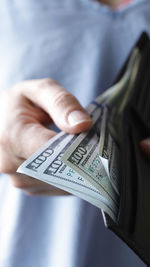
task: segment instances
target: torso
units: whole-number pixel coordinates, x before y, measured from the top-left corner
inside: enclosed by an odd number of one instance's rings
[[[7,89],[21,80],[49,77],[56,80],[80,99],[81,103],[85,105],[111,85],[134,43],[144,29],[150,33],[150,0],[137,0],[136,3],[118,11],[113,10],[92,0],[45,0],[41,1],[31,0],[2,0],[0,6],[0,78],[0,90]],[[116,237],[104,227],[100,210],[85,202],[72,197],[61,198],[37,197],[28,197],[10,185],[6,177],[0,179],[0,211],[1,215],[0,228],[0,266],[15,267],[34,267],[50,267],[98,267],[100,262],[102,267],[114,266],[119,267],[134,266],[139,267],[144,266],[131,251]]]

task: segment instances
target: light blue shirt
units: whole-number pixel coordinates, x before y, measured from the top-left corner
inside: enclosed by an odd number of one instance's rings
[[[135,42],[143,30],[150,32],[150,0],[138,0],[129,6],[119,11],[115,11],[93,0],[0,0],[0,90],[6,89],[11,87],[16,83],[23,80],[49,77],[56,80],[75,95],[84,106],[110,86]],[[0,180],[0,267],[108,267],[112,266],[119,267],[140,267],[145,266],[138,258],[121,240],[108,230],[104,226],[100,210],[87,203],[72,196],[68,197],[31,197],[26,195],[20,190],[13,187],[6,176],[1,175]]]

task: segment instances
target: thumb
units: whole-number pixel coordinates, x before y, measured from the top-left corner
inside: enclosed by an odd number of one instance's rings
[[[53,120],[58,127],[63,130],[70,133],[78,133],[86,130],[92,125],[92,121],[89,115],[86,111],[80,104],[76,98],[68,92],[56,82],[50,79],[41,79],[43,80],[28,81],[23,83],[23,88],[26,89],[22,91],[25,97],[26,97],[45,111]]]

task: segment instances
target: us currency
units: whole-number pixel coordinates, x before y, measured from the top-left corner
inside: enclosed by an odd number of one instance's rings
[[[90,183],[80,175],[74,171],[69,167],[61,161],[61,157],[68,148],[75,140],[79,136],[75,135],[69,135],[62,132],[56,136],[52,139],[46,144],[38,151],[20,166],[17,171],[40,180],[56,186],[61,189],[65,190],[68,192],[72,193],[81,198],[104,210],[105,212],[109,214],[112,219],[115,220],[117,215],[118,209],[117,205],[109,200]],[[90,112],[92,117],[100,116],[101,110],[97,103],[93,103],[88,107],[88,111]]]
[[[113,120],[113,119],[117,117],[115,115],[117,107],[119,106],[127,87],[131,71],[132,71],[133,64],[137,55],[137,51],[135,51],[128,64],[128,67],[123,76],[117,83],[112,86],[109,90],[111,93],[105,98],[105,102],[103,104],[103,118],[101,124],[101,128],[99,142],[99,149],[98,147],[100,157],[106,172],[114,189],[119,196],[119,150],[115,142],[115,141],[119,142],[119,138],[117,130],[116,132],[116,127],[114,127],[114,123],[116,126],[116,124]],[[110,120],[113,122],[111,124],[109,123],[110,119],[110,117],[114,118]]]
[[[109,89],[112,93],[106,98],[105,105],[106,103],[109,108],[117,108],[118,111],[123,109],[126,104],[128,98],[131,92],[132,87],[131,86],[131,85],[135,79],[139,66],[141,58],[141,54],[139,49],[138,48],[134,48],[134,49],[127,64],[125,71],[121,79],[116,83]]]
[[[51,182],[50,184],[58,188],[68,192],[69,193],[74,195],[84,200],[97,207],[108,214],[115,222],[117,220],[118,210],[114,211],[114,210],[109,204],[104,197],[103,199],[99,191],[95,190],[94,187],[91,187],[91,185],[90,185],[90,189],[87,185],[85,189],[85,190],[81,188],[79,190],[75,190],[72,185],[72,187],[70,187],[64,186],[60,184],[53,183]],[[44,182],[49,183],[48,181],[43,179]],[[91,194],[91,189],[94,193],[95,194]],[[94,191],[92,190],[94,189]]]
[[[131,58],[129,61],[127,69],[124,75],[120,81],[111,88],[109,90],[107,95],[102,96],[103,100],[100,101],[101,105],[100,109],[98,109],[98,113],[93,118],[94,124],[90,131],[86,133],[80,134],[68,149],[63,156],[62,159],[65,164],[69,166],[87,180],[106,198],[112,203],[117,206],[119,202],[119,161],[119,151],[112,137],[106,129],[108,129],[108,114],[112,106],[120,106],[120,99],[123,99],[121,103],[123,102],[128,90],[126,90],[130,79],[131,73],[133,73],[133,69],[134,65],[137,65],[137,61],[139,61],[139,52],[135,49],[132,54]],[[100,149],[98,149],[99,139],[100,137]],[[97,104],[98,104],[100,99],[97,99]]]
[[[118,147],[120,142],[119,132],[120,120],[120,115],[122,111],[125,106],[133,87],[134,82],[137,74],[141,57],[139,50],[136,48],[133,52],[130,59],[126,70],[124,75],[118,84],[115,85],[118,93],[113,94],[106,100],[104,110],[104,114],[101,127],[101,133],[99,145],[99,152],[101,159],[109,177],[111,183],[117,193],[119,194],[119,170],[120,152]]]
[[[104,112],[103,120],[102,125],[102,133],[100,139],[101,139],[99,143],[99,155],[110,181],[112,186],[117,194],[120,195],[119,191],[119,187],[120,167],[120,151],[118,145],[115,141],[110,132],[109,127],[108,119],[110,115],[108,111],[107,107],[105,107]]]
[[[96,189],[82,177],[76,173],[62,162],[61,161],[61,157],[65,149],[70,145],[73,141],[70,135],[70,140],[67,138],[62,141],[60,145],[60,150],[57,146],[57,142],[55,142],[55,146],[50,144],[45,148],[39,151],[32,159],[28,159],[25,164],[22,165],[18,170],[19,172],[33,177],[53,185],[70,193],[72,193],[81,198],[104,210],[106,212],[114,219],[116,218],[115,207],[112,206]],[[64,138],[63,134],[60,138]]]
[[[100,130],[101,121],[103,117],[103,106],[101,106],[94,115],[93,121],[93,125],[89,131],[85,133],[80,134],[72,144],[66,151],[62,157],[62,161],[68,166],[74,170],[91,183],[105,198],[117,208],[119,204],[119,198],[117,194],[111,184],[108,176],[103,165],[101,160],[99,156],[98,146],[99,142]]]
[[[107,98],[106,103],[105,101],[106,112],[109,113],[109,117],[107,114],[108,121],[107,119],[107,124],[109,124],[109,130],[114,140],[119,143],[121,141],[120,138],[120,121],[121,115],[123,110],[126,105],[131,93],[132,93],[132,89],[138,72],[141,56],[140,52],[138,48],[135,48],[132,53],[129,61],[127,65],[126,70],[123,76],[119,82],[115,85],[114,92],[111,96]],[[100,153],[101,155],[101,144],[105,135],[105,131],[101,131],[100,146],[99,144]],[[106,124],[104,119],[104,124]]]
[[[131,70],[131,64],[129,64],[130,68],[128,69],[127,70],[122,78],[118,83],[113,86],[113,91],[110,97],[106,99],[104,107],[103,115],[103,119],[101,123],[101,129],[99,141],[99,149],[98,147],[100,157],[106,172],[110,180],[111,184],[118,195],[119,195],[119,150],[118,146],[119,140],[119,134],[117,130],[116,131],[118,122],[117,123],[113,120],[119,117],[117,116],[116,115],[116,111],[121,101],[123,93],[126,89],[127,88]]]

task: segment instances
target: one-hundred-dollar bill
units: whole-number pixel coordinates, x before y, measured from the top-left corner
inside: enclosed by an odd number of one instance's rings
[[[93,125],[89,131],[84,133],[80,134],[68,149],[67,149],[62,158],[62,160],[65,164],[69,166],[87,180],[95,187],[96,187],[99,192],[111,203],[118,208],[119,204],[119,198],[117,194],[111,184],[109,178],[100,158],[99,155],[98,144],[99,146],[99,139],[101,128],[101,121],[103,117],[103,106],[100,106],[94,114],[93,119]]]
[[[116,89],[114,87],[115,91],[110,97],[106,99],[103,118],[101,126],[101,132],[99,146],[99,153],[104,166],[109,177],[112,185],[117,193],[119,194],[119,180],[120,154],[119,147],[120,139],[119,135],[120,115],[127,101],[132,90],[133,85],[137,74],[141,56],[138,49],[134,49],[134,50],[128,63],[125,73],[121,79],[118,84],[115,85]]]
[[[26,161],[19,167],[17,171],[19,172],[35,178],[56,186],[71,193],[75,192],[74,193],[75,195],[84,199],[96,206],[102,209],[111,216],[112,219],[115,220],[117,213],[117,207],[106,198],[91,184],[87,181],[81,176],[75,172],[69,167],[64,164],[61,160],[62,156],[66,150],[74,141],[78,136],[70,135],[62,132],[56,136],[52,139]],[[94,113],[97,113],[97,110],[99,110],[99,106],[96,104],[91,104],[88,108],[89,113],[94,117]]]
[[[107,199],[102,198],[102,197],[99,191],[95,189],[94,190],[95,193],[92,196],[90,190],[90,195],[88,192],[88,194],[82,190],[78,191],[73,188],[74,187],[69,187],[63,186],[59,184],[53,183],[50,184],[61,189],[68,192],[69,193],[74,195],[86,201],[100,209],[105,212],[115,221],[117,220],[118,210],[114,211],[110,205],[106,200]],[[47,180],[44,181],[47,182]],[[91,186],[90,189],[91,190]]]
[[[66,138],[65,134],[60,133],[60,138],[50,145],[50,143],[35,154],[21,165],[18,170],[19,173],[22,173],[55,186],[59,188],[75,195],[81,198],[102,209],[111,216],[114,221],[117,215],[117,211],[116,207],[111,204],[106,198],[104,198],[98,190],[82,177],[69,167],[64,164],[61,160],[61,157],[66,149],[68,148],[73,141],[74,137],[70,135]],[[57,145],[60,140],[59,149]]]
[[[102,127],[99,145],[99,155],[100,157],[107,174],[114,189],[117,193],[119,196],[119,179],[120,171],[119,173],[120,167],[120,151],[118,145],[112,137],[109,130],[109,126],[108,119],[110,114],[106,106],[105,106],[104,110],[104,114],[102,123]]]
[[[122,112],[132,92],[133,85],[137,75],[140,62],[141,58],[141,56],[140,52],[138,48],[135,48],[133,51],[129,61],[127,65],[126,70],[123,76],[119,82],[115,85],[114,86],[114,93],[113,93],[107,98],[105,102],[106,112],[109,113],[107,122],[104,119],[104,124],[109,124],[109,128],[112,136],[114,140],[118,143],[120,143],[121,142],[120,137],[120,121]],[[101,132],[100,145],[99,143],[100,155],[101,153],[103,138],[105,135],[105,131],[102,130]]]

